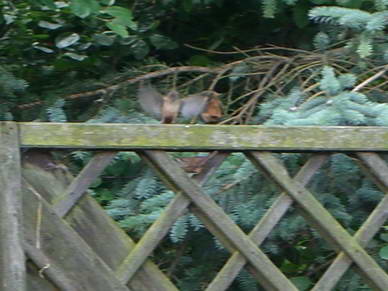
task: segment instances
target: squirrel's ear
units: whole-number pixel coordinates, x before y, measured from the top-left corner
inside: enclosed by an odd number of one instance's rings
[[[206,123],[210,123],[217,122],[223,115],[222,104],[220,100],[216,97],[212,97],[207,103],[205,109],[201,115],[201,119]]]
[[[154,117],[160,120],[162,117],[162,108],[163,100],[161,95],[155,88],[150,85],[145,86],[141,83],[137,93],[137,98],[142,110]]]

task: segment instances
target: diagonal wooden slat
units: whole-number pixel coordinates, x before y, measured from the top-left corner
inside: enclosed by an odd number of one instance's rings
[[[52,283],[54,283],[56,287],[60,288],[67,291],[77,291],[78,285],[74,281],[69,279],[64,271],[56,264],[55,264],[39,249],[26,242],[24,244],[24,248],[28,257],[35,263],[37,267],[41,270],[45,277],[48,277]]]
[[[123,259],[135,245],[131,239],[106,213],[91,196],[86,195],[85,199],[79,200],[77,204],[66,217],[66,221],[100,258],[113,270],[117,269]],[[29,158],[23,166],[23,175],[32,191],[47,201],[54,201],[58,197],[62,197],[68,187],[69,175],[66,170],[56,171],[51,171],[41,167],[40,161],[48,159],[50,163],[50,155],[41,156],[41,154],[37,157]],[[148,260],[129,284],[130,288],[139,291],[178,291],[172,282],[160,271],[158,267]],[[42,264],[42,260],[35,261],[42,256],[33,256],[32,258],[35,264],[39,266]],[[44,272],[54,277],[53,268]],[[59,280],[58,278],[50,277],[51,281],[55,282]]]
[[[315,198],[311,193],[298,183],[292,180],[284,167],[271,153],[265,152],[251,152],[246,155],[273,180],[281,189],[289,194],[301,208],[309,222],[317,226],[317,230],[322,233],[325,238],[345,252],[357,265],[362,273],[368,278],[375,288],[382,290],[388,290],[388,276],[357,242],[330,214]]]
[[[366,173],[370,175],[377,183],[383,192],[385,192],[385,196],[356,233],[354,237],[360,244],[361,246],[365,247],[370,240],[371,240],[388,218],[388,166],[376,153],[356,153],[357,156]],[[327,291],[332,290],[351,265],[353,261],[343,252],[341,252],[326,271],[316,284],[312,290],[317,291]]]
[[[366,174],[370,176],[379,187],[385,192],[385,190],[388,186],[388,167],[385,161],[376,153],[363,153],[359,152],[355,155],[361,167],[365,172]]]
[[[96,255],[93,251],[78,234],[53,211],[48,203],[37,195],[27,181],[23,181],[23,190],[24,224],[24,230],[26,239],[26,243],[40,249],[49,259],[52,264],[61,268],[70,280],[77,282],[79,290],[92,291],[104,291],[109,290],[126,291],[131,290],[119,282],[112,271],[99,256]],[[37,215],[37,209],[41,209],[41,213]]]
[[[16,123],[12,122],[0,122],[0,162],[1,166],[0,179],[0,280],[0,289],[4,291],[24,291],[26,287],[25,280],[26,276],[25,257],[23,247],[22,208],[20,156],[19,149],[19,135]]]
[[[293,199],[285,193],[282,193],[277,199],[255,227],[254,227],[249,235],[253,242],[260,245],[265,239],[284,215],[289,208],[293,204]],[[235,252],[230,258],[207,288],[206,291],[219,291],[226,290],[232,283],[241,270],[248,261],[239,252]],[[294,179],[303,185],[307,185],[310,180],[319,168],[325,163],[329,156],[326,154],[315,154],[310,158],[297,174]]]
[[[162,239],[163,239],[177,219],[186,211],[191,201],[181,193],[177,193],[173,200],[169,204],[157,220],[153,223],[127,257],[116,272],[122,283],[129,281],[145,261],[148,256],[152,253]],[[207,164],[212,164],[212,167],[205,166],[206,169],[197,179],[200,184],[205,183],[208,177],[208,173],[213,172],[222,162],[228,155],[224,153],[220,153],[215,157],[207,162]],[[141,157],[150,163],[152,167],[157,167],[148,157],[147,153],[139,153]]]
[[[85,199],[82,199],[66,218],[66,221],[92,249],[112,270],[116,271],[122,263],[123,260],[137,244],[121,229],[117,223],[110,218],[107,214],[92,197],[86,195]],[[148,258],[133,278],[127,285],[134,290],[139,291],[179,291],[163,272]]]
[[[388,194],[385,194],[385,196],[383,199],[371,214],[360,229],[356,233],[354,237],[359,243],[363,248],[369,242],[388,218]],[[341,278],[349,268],[353,262],[344,252],[341,252],[336,258],[330,266],[319,280],[311,290],[318,291],[328,291],[333,289]]]
[[[62,197],[60,197],[58,202],[54,205],[54,209],[60,217],[64,217],[83,195],[88,188],[101,173],[112,160],[117,152],[102,152],[94,155],[93,157],[72,182]]]
[[[142,265],[150,254],[152,253],[159,243],[165,236],[168,232],[170,228],[174,223],[185,211],[190,203],[190,200],[180,193],[177,193],[174,199],[172,200],[159,217],[150,227],[141,239],[131,251],[129,255],[123,260],[123,262],[116,272],[117,276],[121,282],[125,283],[130,280]]]
[[[165,178],[168,178],[169,182],[182,192],[185,195],[205,214],[208,219],[212,221],[222,235],[231,242],[232,245],[242,253],[257,270],[261,277],[260,284],[269,290],[297,290],[296,288],[263,253],[257,247],[224,212],[212,199],[203,193],[198,184],[192,181],[183,171],[176,162],[169,157],[165,152],[155,151],[147,151],[148,158],[156,165]]]

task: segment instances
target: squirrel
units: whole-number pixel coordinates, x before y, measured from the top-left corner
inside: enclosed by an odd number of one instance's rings
[[[153,87],[150,85],[145,86],[141,85],[139,88],[137,96],[139,104],[144,111],[165,124],[175,123],[178,116],[179,115],[186,119],[195,119],[199,117],[206,123],[211,123],[215,122],[222,117],[222,106],[221,101],[217,98],[220,94],[211,90],[204,91],[196,94],[190,95],[180,100],[178,91],[171,90],[167,95],[163,96]]]

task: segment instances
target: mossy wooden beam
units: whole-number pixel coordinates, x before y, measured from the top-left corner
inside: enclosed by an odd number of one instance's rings
[[[67,148],[96,149],[134,150],[139,149],[155,149],[185,151],[228,150],[259,150],[282,151],[388,151],[388,127],[285,127],[281,126],[275,127],[256,126],[210,125],[159,125],[110,124],[60,123],[32,123],[19,123],[21,144],[24,147]]]
[[[108,164],[112,161],[116,154],[116,152],[102,152],[96,154],[88,163],[82,170],[76,178],[71,183],[66,191],[62,196],[57,204],[54,205],[54,209],[59,216],[62,217],[66,216],[71,209],[82,197],[86,192],[89,187],[102,172]]]
[[[20,158],[19,149],[18,128],[14,123],[8,122],[2,122],[0,125],[0,202],[0,290],[5,291],[22,291],[26,290],[26,285],[25,280],[26,276],[25,257],[23,246],[22,207],[21,180]]]

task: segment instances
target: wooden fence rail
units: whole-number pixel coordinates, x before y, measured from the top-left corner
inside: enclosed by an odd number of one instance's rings
[[[188,210],[194,213],[232,255],[205,290],[210,291],[227,290],[242,268],[246,268],[266,290],[299,290],[268,258],[259,247],[293,203],[298,205],[302,215],[338,252],[337,257],[311,290],[332,290],[353,263],[370,286],[377,290],[388,290],[388,274],[370,256],[364,249],[388,218],[388,167],[378,153],[388,152],[388,127],[275,127],[253,126],[167,125],[23,123],[0,122],[0,260],[0,289],[6,291],[42,290],[99,291],[119,290],[162,291],[179,290],[172,282],[149,258],[178,218]],[[159,217],[136,244],[112,221],[92,198],[84,193],[120,150],[134,151],[153,168],[165,184],[175,192],[175,196]],[[385,195],[355,235],[349,234],[305,187],[312,177],[332,154],[338,152],[353,155],[367,175],[371,176]],[[209,196],[204,194],[201,186],[221,164],[230,152],[243,152],[259,170],[278,186],[282,193],[247,236]],[[69,149],[99,150],[75,179],[62,169],[46,171],[32,162],[20,163],[19,151],[24,148]],[[191,178],[171,156],[167,151],[214,151],[198,173]],[[271,152],[307,152],[312,155],[295,177],[291,178],[284,166]],[[40,159],[48,158],[43,153]]]

